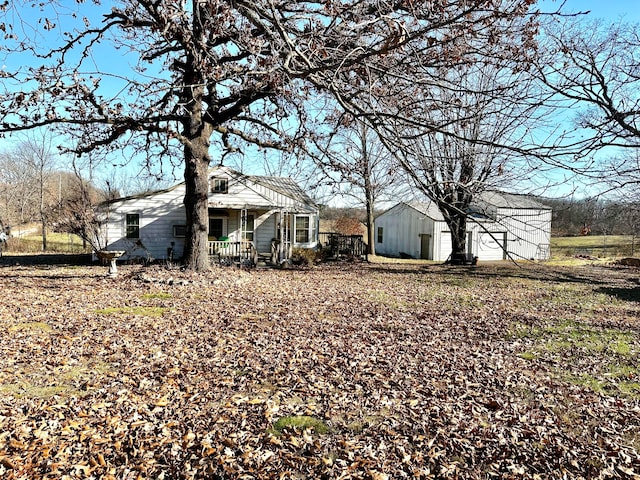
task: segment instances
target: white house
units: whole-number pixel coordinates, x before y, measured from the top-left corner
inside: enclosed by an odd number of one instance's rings
[[[209,170],[209,193],[208,197],[209,217],[208,233],[209,237],[209,252],[211,256],[251,250],[252,255],[268,255],[274,260],[290,258],[292,248],[314,248],[318,242],[318,230],[319,212],[318,207],[291,178],[245,175],[226,167],[219,166]],[[185,184],[181,183],[167,189],[113,200],[100,205],[99,210],[104,220],[100,242],[108,250],[124,251],[123,259],[142,258],[162,260],[171,258],[176,259],[183,257],[186,226],[186,215],[183,200],[185,193]]]
[[[542,204],[528,196],[492,191],[484,193],[474,202],[468,214],[467,253],[481,260],[524,259],[547,259],[550,255],[551,208]],[[435,203],[401,202],[380,215],[375,220],[376,243],[375,248],[377,254],[396,257],[406,255],[416,258],[446,261],[452,252],[450,231]]]

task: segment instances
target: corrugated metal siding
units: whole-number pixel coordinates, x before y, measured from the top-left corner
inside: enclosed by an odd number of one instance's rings
[[[500,224],[505,226],[508,233],[507,238],[507,246],[509,254],[515,259],[532,259],[543,260],[548,258],[549,250],[551,222],[551,210],[526,209],[526,210],[498,209],[498,220]]]
[[[477,242],[476,241],[477,249],[473,252],[478,258],[480,260],[488,261],[503,260],[505,255],[505,242],[506,232],[490,232],[478,231],[476,236]]]
[[[498,243],[490,248],[486,244],[483,252],[480,248],[481,234],[487,231],[497,233],[502,236],[507,230],[507,248],[510,255],[516,259],[522,258],[547,259],[549,252],[551,217],[551,210],[545,209],[499,208],[497,212],[497,222],[485,221],[480,223],[468,222],[468,231],[472,232],[471,251],[482,260],[489,260],[504,257]],[[416,258],[420,258],[420,234],[432,234],[432,258],[439,261],[446,261],[451,253],[451,244],[449,228],[444,221],[433,221],[406,204],[400,203],[375,219],[376,252],[382,255],[398,256],[400,252],[405,252]],[[383,243],[377,243],[377,227],[383,227]]]
[[[413,208],[405,204],[398,204],[376,218],[375,223],[375,241],[376,253],[383,255],[394,256],[399,256],[401,252],[410,255],[415,258],[420,258],[421,254],[421,234],[433,235],[433,220],[425,216]],[[383,243],[378,243],[378,227],[383,227]],[[434,243],[432,239],[431,244],[432,252]]]

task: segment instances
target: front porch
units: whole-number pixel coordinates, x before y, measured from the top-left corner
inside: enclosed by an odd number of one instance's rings
[[[291,258],[292,252],[292,246],[291,242],[280,242],[272,239],[270,252],[259,252],[254,242],[249,240],[237,241],[223,240],[221,241],[208,241],[208,254],[211,263],[218,263],[224,265],[255,266],[261,263],[276,265],[285,260]]]
[[[215,208],[210,205],[209,209],[208,248],[210,263],[233,264],[251,266],[268,264],[277,265],[291,258],[294,248],[315,248],[317,244],[317,214],[304,211],[293,211],[284,208],[264,209],[257,206],[243,205],[236,208]]]

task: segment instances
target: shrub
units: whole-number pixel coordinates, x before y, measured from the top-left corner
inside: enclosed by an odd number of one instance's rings
[[[295,248],[292,253],[292,262],[297,265],[302,265],[311,266],[316,262],[320,261],[321,257],[318,251],[313,249]]]

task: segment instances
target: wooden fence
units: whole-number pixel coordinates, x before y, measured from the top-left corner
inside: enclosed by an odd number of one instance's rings
[[[340,256],[355,257],[365,257],[367,254],[367,245],[363,239],[363,235],[344,235],[333,232],[319,232],[319,240],[323,249],[329,250],[330,256],[335,258]]]

